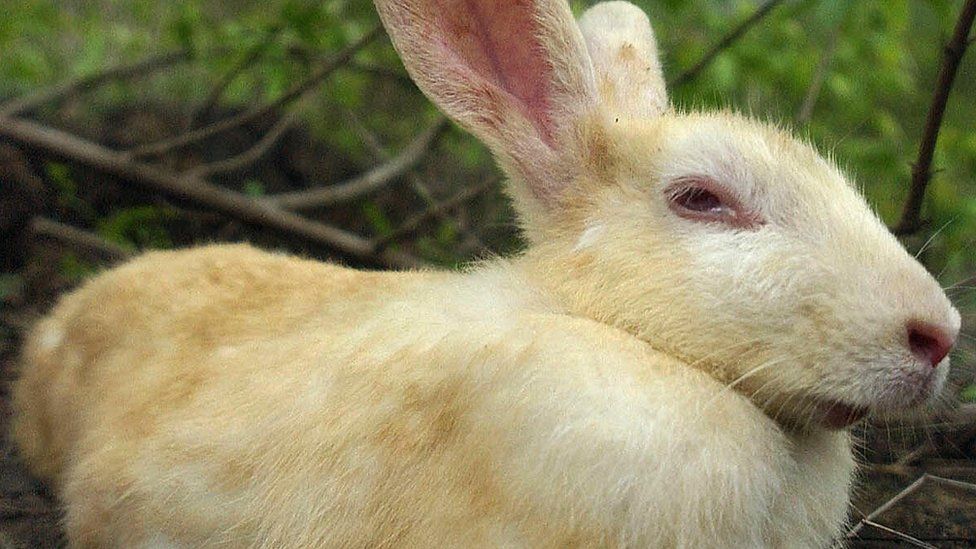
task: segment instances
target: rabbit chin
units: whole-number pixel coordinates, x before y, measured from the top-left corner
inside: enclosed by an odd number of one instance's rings
[[[816,429],[839,430],[849,428],[869,415],[872,411],[870,407],[852,404],[830,398],[816,396],[791,394],[768,399],[756,403],[771,418],[790,430],[805,431]]]
[[[947,376],[948,359],[937,367],[927,371],[911,367],[878,368],[851,374],[854,379],[842,384],[834,385],[840,380],[830,379],[828,385],[847,387],[839,391],[831,391],[816,387],[806,391],[784,393],[764,397],[762,393],[769,390],[768,386],[742,387],[742,391],[771,418],[789,428],[804,430],[819,428],[834,430],[845,429],[868,417],[891,418],[907,415],[917,416],[923,413],[940,395]]]

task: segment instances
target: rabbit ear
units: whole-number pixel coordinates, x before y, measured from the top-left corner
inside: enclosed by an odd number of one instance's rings
[[[598,4],[586,11],[580,19],[580,27],[593,63],[602,100],[610,112],[622,114],[629,117],[642,118],[656,117],[668,109],[668,100],[654,35],[648,19],[643,11],[629,2],[612,1]]]
[[[405,65],[416,83],[442,110],[488,145],[511,177],[517,201],[532,200],[544,208],[550,206],[581,169],[571,152],[575,122],[597,105],[595,78],[582,37],[565,0],[375,0],[378,12]]]

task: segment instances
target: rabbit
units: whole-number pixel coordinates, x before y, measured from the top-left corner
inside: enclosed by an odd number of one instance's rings
[[[619,0],[594,5],[576,23],[566,0],[375,0],[379,15],[413,80],[442,110],[491,149],[504,173],[528,245],[515,257],[487,259],[462,271],[365,272],[232,244],[151,252],[94,278],[63,300],[29,335],[14,392],[13,436],[32,471],[51,482],[65,506],[65,529],[72,547],[826,547],[843,535],[855,467],[849,427],[864,418],[922,406],[940,393],[961,318],[932,276],[893,237],[838,168],[782,129],[729,112],[678,112],[668,101],[654,34],[644,13]]]

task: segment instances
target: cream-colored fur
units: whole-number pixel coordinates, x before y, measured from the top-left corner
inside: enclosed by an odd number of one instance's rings
[[[378,8],[412,75],[433,100],[492,147],[506,172],[531,245],[521,256],[475,265],[466,272],[367,273],[233,245],[150,253],[96,278],[63,300],[29,337],[15,394],[14,436],[33,471],[53,482],[65,504],[67,533],[74,547],[593,547],[822,547],[830,544],[844,524],[854,463],[847,432],[824,424],[832,402],[882,413],[928,399],[938,391],[949,364],[925,365],[910,351],[905,324],[918,321],[957,333],[960,319],[934,280],[902,249],[835,167],[781,131],[728,113],[682,114],[669,110],[663,88],[643,94],[661,78],[651,30],[625,2],[601,3],[584,16],[580,33],[562,0],[505,3],[509,20],[494,20],[483,1],[377,0]],[[708,179],[727,189],[764,222],[747,228],[681,217],[669,205],[668,185],[690,177]],[[493,52],[509,28],[529,28],[532,47],[511,53],[513,64]],[[541,99],[519,87],[525,66],[542,67],[547,86]],[[626,71],[638,66],[651,72],[627,81]]]

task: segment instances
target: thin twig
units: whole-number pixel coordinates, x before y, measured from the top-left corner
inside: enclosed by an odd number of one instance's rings
[[[264,198],[268,203],[286,209],[305,209],[325,206],[352,199],[374,190],[396,179],[414,166],[425,156],[433,142],[446,126],[446,119],[440,118],[422,132],[396,156],[376,167],[350,180],[326,187],[280,194]]]
[[[408,219],[393,231],[375,241],[376,245],[381,248],[391,243],[417,231],[424,222],[439,216],[473,199],[497,185],[498,180],[492,180],[481,184],[465,188],[451,198],[435,204]]]
[[[928,455],[932,450],[931,442],[927,440],[897,460],[894,465],[897,467],[905,467],[910,466],[922,458]]]
[[[359,72],[393,81],[406,87],[414,88],[417,86],[410,77],[405,73],[383,67],[356,62],[349,63],[350,68]]]
[[[199,129],[190,131],[175,137],[136,147],[130,150],[128,154],[135,158],[161,155],[259,119],[302,97],[332,73],[350,61],[354,55],[380,35],[383,27],[377,26],[355,42],[324,62],[305,80],[292,88],[275,101],[252,109]]]
[[[929,475],[929,478],[934,481],[943,483],[956,488],[976,492],[976,484],[964,481],[957,480],[934,475]]]
[[[423,201],[426,207],[424,211],[414,216],[416,218],[423,216],[423,221],[433,217],[445,223],[453,223],[458,226],[458,230],[465,238],[465,242],[475,249],[486,249],[485,243],[475,234],[458,223],[447,214],[448,210],[437,203],[430,191],[430,186],[417,173],[417,169],[409,169],[407,173],[407,180],[412,188]],[[353,111],[346,110],[346,114],[353,129],[378,160],[388,160],[390,155],[379,139]],[[400,231],[405,227],[401,227],[394,231],[397,236],[389,235],[380,241],[380,245],[387,245],[395,239],[414,232],[416,228],[405,231]]]
[[[416,169],[410,169],[407,173],[408,181],[413,189],[424,202],[429,212],[436,218],[443,222],[452,222],[456,220],[450,218],[445,210],[439,208],[427,182],[418,174]],[[391,155],[377,137],[353,111],[347,111],[347,116],[354,130],[370,150],[375,158],[382,161],[388,160]],[[483,249],[486,247],[483,241],[471,231],[459,226],[460,230],[467,240],[471,242],[475,247]]]
[[[800,107],[797,112],[796,119],[797,123],[802,124],[806,124],[811,120],[816,103],[819,97],[824,83],[828,74],[830,66],[834,56],[839,39],[840,29],[836,27],[831,33],[826,46],[822,54]]]
[[[183,173],[190,177],[205,177],[210,175],[229,172],[246,168],[260,160],[297,121],[299,105],[308,103],[310,99],[316,92],[316,88],[309,88],[294,102],[298,105],[291,107],[290,111],[282,116],[278,120],[255,145],[242,153],[226,159],[187,170]]]
[[[264,39],[249,50],[240,61],[231,68],[213,87],[207,97],[190,117],[190,124],[193,128],[202,120],[209,116],[227,89],[236,79],[242,73],[258,61],[281,32],[281,27],[275,26],[268,30]]]
[[[131,251],[92,233],[43,217],[36,217],[31,221],[30,230],[33,235],[41,237],[50,238],[87,252],[94,252],[98,255],[113,262],[125,259],[132,255]]]
[[[374,132],[372,132],[355,112],[349,109],[345,109],[344,113],[347,120],[350,124],[351,130],[355,132],[357,136],[370,152],[374,161],[387,161],[392,156]]]
[[[847,532],[847,537],[851,537],[857,534],[868,522],[873,520],[896,505],[900,501],[919,488],[926,480],[930,478],[928,474],[924,474],[881,506],[862,519],[853,527]]]
[[[864,525],[868,525],[886,532],[912,544],[912,545],[926,549],[939,549],[933,545],[907,534],[873,521],[867,519],[863,519]]]
[[[405,71],[385,67],[366,62],[358,61],[354,59],[347,63],[346,68],[351,70],[357,72],[393,82],[408,88],[416,89],[416,85],[409,75]],[[315,51],[300,45],[291,45],[286,48],[285,52],[288,57],[306,66],[312,63],[314,59],[318,58],[319,54]]]
[[[47,103],[55,102],[71,95],[86,91],[110,81],[136,78],[190,59],[190,53],[185,50],[180,50],[152,57],[136,63],[123,65],[111,68],[98,73],[74,79],[37,92],[33,94],[14,99],[0,106],[0,117],[7,117],[30,112]]]
[[[953,284],[944,288],[945,291],[949,291],[955,289],[962,288],[966,288],[971,286],[976,285],[976,275],[975,275]]]
[[[206,178],[216,174],[220,174],[242,170],[251,166],[262,159],[280,139],[295,123],[298,117],[298,110],[292,110],[280,118],[265,134],[260,140],[247,150],[235,156],[219,161],[203,165],[185,172],[186,176],[196,178]]]
[[[912,168],[910,191],[899,221],[893,230],[896,235],[906,235],[918,231],[922,225],[920,220],[921,208],[927,186],[932,176],[931,168],[940,129],[948,99],[960,62],[969,44],[968,38],[976,13],[976,0],[967,0],[960,13],[951,39],[944,49],[942,62],[933,98],[926,121],[925,128],[919,148],[918,157]]]
[[[752,15],[742,22],[726,35],[706,53],[702,57],[694,66],[679,75],[673,82],[674,87],[680,86],[694,79],[705,68],[723,51],[729,47],[773,10],[777,5],[781,4],[784,0],[766,0]]]
[[[406,253],[390,249],[377,252],[375,247],[369,240],[344,230],[313,221],[214,185],[202,179],[190,178],[171,173],[159,168],[132,160],[128,155],[104,147],[58,130],[20,119],[0,118],[0,136],[41,151],[68,159],[176,198],[201,205],[239,220],[275,229],[336,250],[352,257],[382,265],[400,267],[415,267],[425,265],[422,261]]]
[[[27,160],[19,149],[5,144],[0,144],[0,173],[19,184],[27,194],[25,198],[40,208],[46,193],[45,182],[30,169]]]

